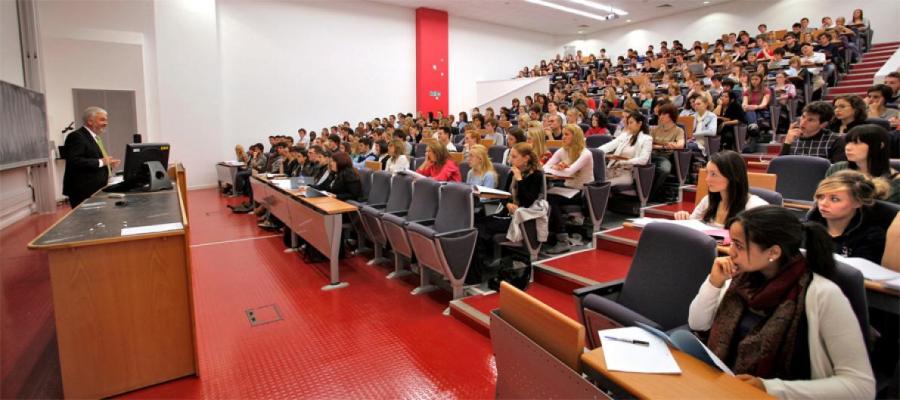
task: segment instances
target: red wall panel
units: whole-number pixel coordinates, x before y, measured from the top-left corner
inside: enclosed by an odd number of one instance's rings
[[[435,10],[424,8],[417,8],[416,14],[416,109],[426,115],[429,111],[433,112],[442,111],[445,115],[448,114],[449,63],[448,50],[448,14],[444,11]]]

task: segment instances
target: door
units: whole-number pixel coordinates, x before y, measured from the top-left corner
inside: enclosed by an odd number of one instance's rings
[[[135,91],[124,90],[73,89],[73,102],[76,119],[80,120],[83,110],[91,106],[99,106],[108,112],[109,123],[103,139],[106,148],[110,156],[124,161],[117,168],[121,170],[124,166],[125,145],[133,141],[133,135],[137,133],[136,98]]]

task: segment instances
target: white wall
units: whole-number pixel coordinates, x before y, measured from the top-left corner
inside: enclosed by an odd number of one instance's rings
[[[624,55],[628,47],[644,52],[650,43],[658,48],[660,41],[677,39],[689,46],[694,40],[713,41],[725,33],[745,30],[754,35],[758,23],[766,23],[770,30],[788,29],[803,17],[810,18],[810,26],[819,26],[822,17],[827,16],[833,17],[844,16],[849,19],[854,8],[863,8],[866,17],[870,19],[876,43],[900,40],[900,2],[892,0],[859,0],[851,2],[839,0],[739,0],[657,19],[635,23],[630,26],[603,31],[583,37],[562,38],[559,47],[569,43],[587,54],[598,54],[601,48],[606,48],[609,55],[614,56]]]
[[[324,2],[255,1],[219,1],[219,21],[224,107],[225,135],[229,143],[253,144],[273,134],[295,134],[298,128],[318,130],[346,120],[353,123],[402,111],[411,112],[415,107],[415,17],[412,9],[358,1]],[[220,156],[231,156],[230,150]]]
[[[501,107],[509,107],[512,103],[512,99],[517,98],[524,104],[524,98],[537,92],[546,93],[550,87],[550,77],[525,78],[521,78],[493,81],[477,82],[477,91],[478,99],[477,104],[480,110],[484,110],[488,107],[492,107],[498,112]]]
[[[549,58],[555,51],[555,38],[550,35],[511,28],[451,16],[449,20],[449,55],[450,95],[449,102],[450,112],[456,114],[461,111],[468,111],[478,105],[476,82],[514,78],[524,65],[535,65],[539,60]]]

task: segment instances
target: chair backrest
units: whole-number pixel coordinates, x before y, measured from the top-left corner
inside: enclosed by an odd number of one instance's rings
[[[493,145],[488,150],[489,157],[493,163],[503,163],[503,156],[508,147],[499,145]]]
[[[372,179],[373,171],[370,169],[364,168],[359,170],[359,174],[361,182],[362,196],[363,199],[367,199],[372,185]]]
[[[780,207],[784,205],[783,197],[781,194],[775,191],[754,187],[749,188],[750,193],[757,196],[761,198],[771,205],[779,206]]]
[[[857,269],[839,261],[835,260],[836,269],[834,275],[830,278],[842,291],[847,298],[858,320],[864,340],[866,341],[867,347],[870,341],[869,328],[868,330],[869,322],[866,290],[864,286],[864,278],[861,272]]]
[[[825,176],[827,170],[831,165],[829,161],[823,158],[811,156],[785,155],[773,159],[770,163],[767,172],[778,176],[776,191],[782,194],[786,200],[812,201],[819,183]]]
[[[493,147],[494,143],[494,140],[491,138],[484,138],[486,139],[481,139],[480,144],[488,148],[489,148]]]
[[[497,188],[501,188],[502,190],[504,184],[508,181],[511,171],[511,167],[501,164],[503,163],[494,162],[493,165],[494,168],[497,173],[497,179],[496,184]]]
[[[424,162],[425,158],[424,156],[420,157],[415,157],[413,160],[413,170],[417,170]]]
[[[471,169],[471,166],[466,162],[462,162],[457,164],[460,172],[460,176],[462,181],[464,182],[467,180],[468,174]]]
[[[750,188],[757,188],[775,191],[778,179],[777,175],[769,173],[764,173],[748,172],[748,183]],[[707,172],[705,168],[701,168],[698,173],[696,200],[698,203],[702,198],[708,194],[708,187],[706,183],[707,176]]]
[[[865,120],[865,124],[872,124],[880,126],[885,129],[889,131],[890,131],[894,130],[892,129],[889,121],[885,119],[879,118],[868,118]]]
[[[717,254],[715,240],[703,233],[678,225],[662,223],[653,223],[645,226],[642,232],[628,273],[617,301],[620,304],[654,321],[667,330],[686,324],[689,306],[702,283],[706,278]]]
[[[435,218],[438,209],[439,199],[439,193],[442,183],[431,179],[418,179],[413,182],[412,187],[412,197],[408,211],[407,210],[406,220],[411,221],[429,219]]]
[[[464,159],[464,153],[460,152],[450,152],[451,159],[458,164],[462,163]]]
[[[584,350],[585,341],[584,326],[522,291],[503,281],[500,288],[498,313],[502,318],[529,338],[575,371],[581,372],[580,357]]]
[[[584,186],[587,193],[587,199],[590,213],[592,220],[594,233],[600,230],[600,226],[604,217],[611,189],[611,183],[609,182],[595,181]]]
[[[474,206],[474,198],[472,192],[472,186],[462,183],[451,182],[444,185],[440,188],[439,206],[437,214],[435,218],[434,230],[439,233],[458,230],[466,228],[472,228],[473,224]]]
[[[375,171],[379,171],[383,169],[383,166],[381,162],[376,160],[368,160],[364,162],[364,167],[371,170]]]
[[[597,148],[591,147],[587,147],[592,156],[593,166],[594,182],[606,182],[605,172],[606,174],[606,168],[605,155],[603,151]]]
[[[409,207],[412,195],[412,185],[414,178],[406,174],[397,174],[392,177],[390,192],[385,211],[389,212],[398,211],[406,211]]]
[[[689,139],[693,136],[694,122],[694,116],[686,115],[678,117],[676,122],[682,126],[684,130],[685,134],[685,140]]]
[[[419,143],[414,146],[414,149],[413,156],[417,158],[420,157],[424,157],[426,152],[427,147],[427,143]]]
[[[391,174],[386,171],[375,171],[372,175],[372,182],[367,202],[370,204],[385,204],[388,200],[390,194],[391,184]]]
[[[711,156],[717,153],[721,150],[721,136],[707,136],[707,155]]]
[[[612,134],[607,134],[603,135],[592,135],[585,138],[586,146],[590,148],[595,148],[603,145],[611,141],[613,138]]]

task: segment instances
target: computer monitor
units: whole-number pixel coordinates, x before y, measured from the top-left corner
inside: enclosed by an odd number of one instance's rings
[[[123,182],[106,187],[103,191],[110,192],[125,192],[137,190],[144,190],[153,191],[173,188],[171,182],[166,173],[170,144],[166,143],[129,143],[126,147],[123,176]]]

